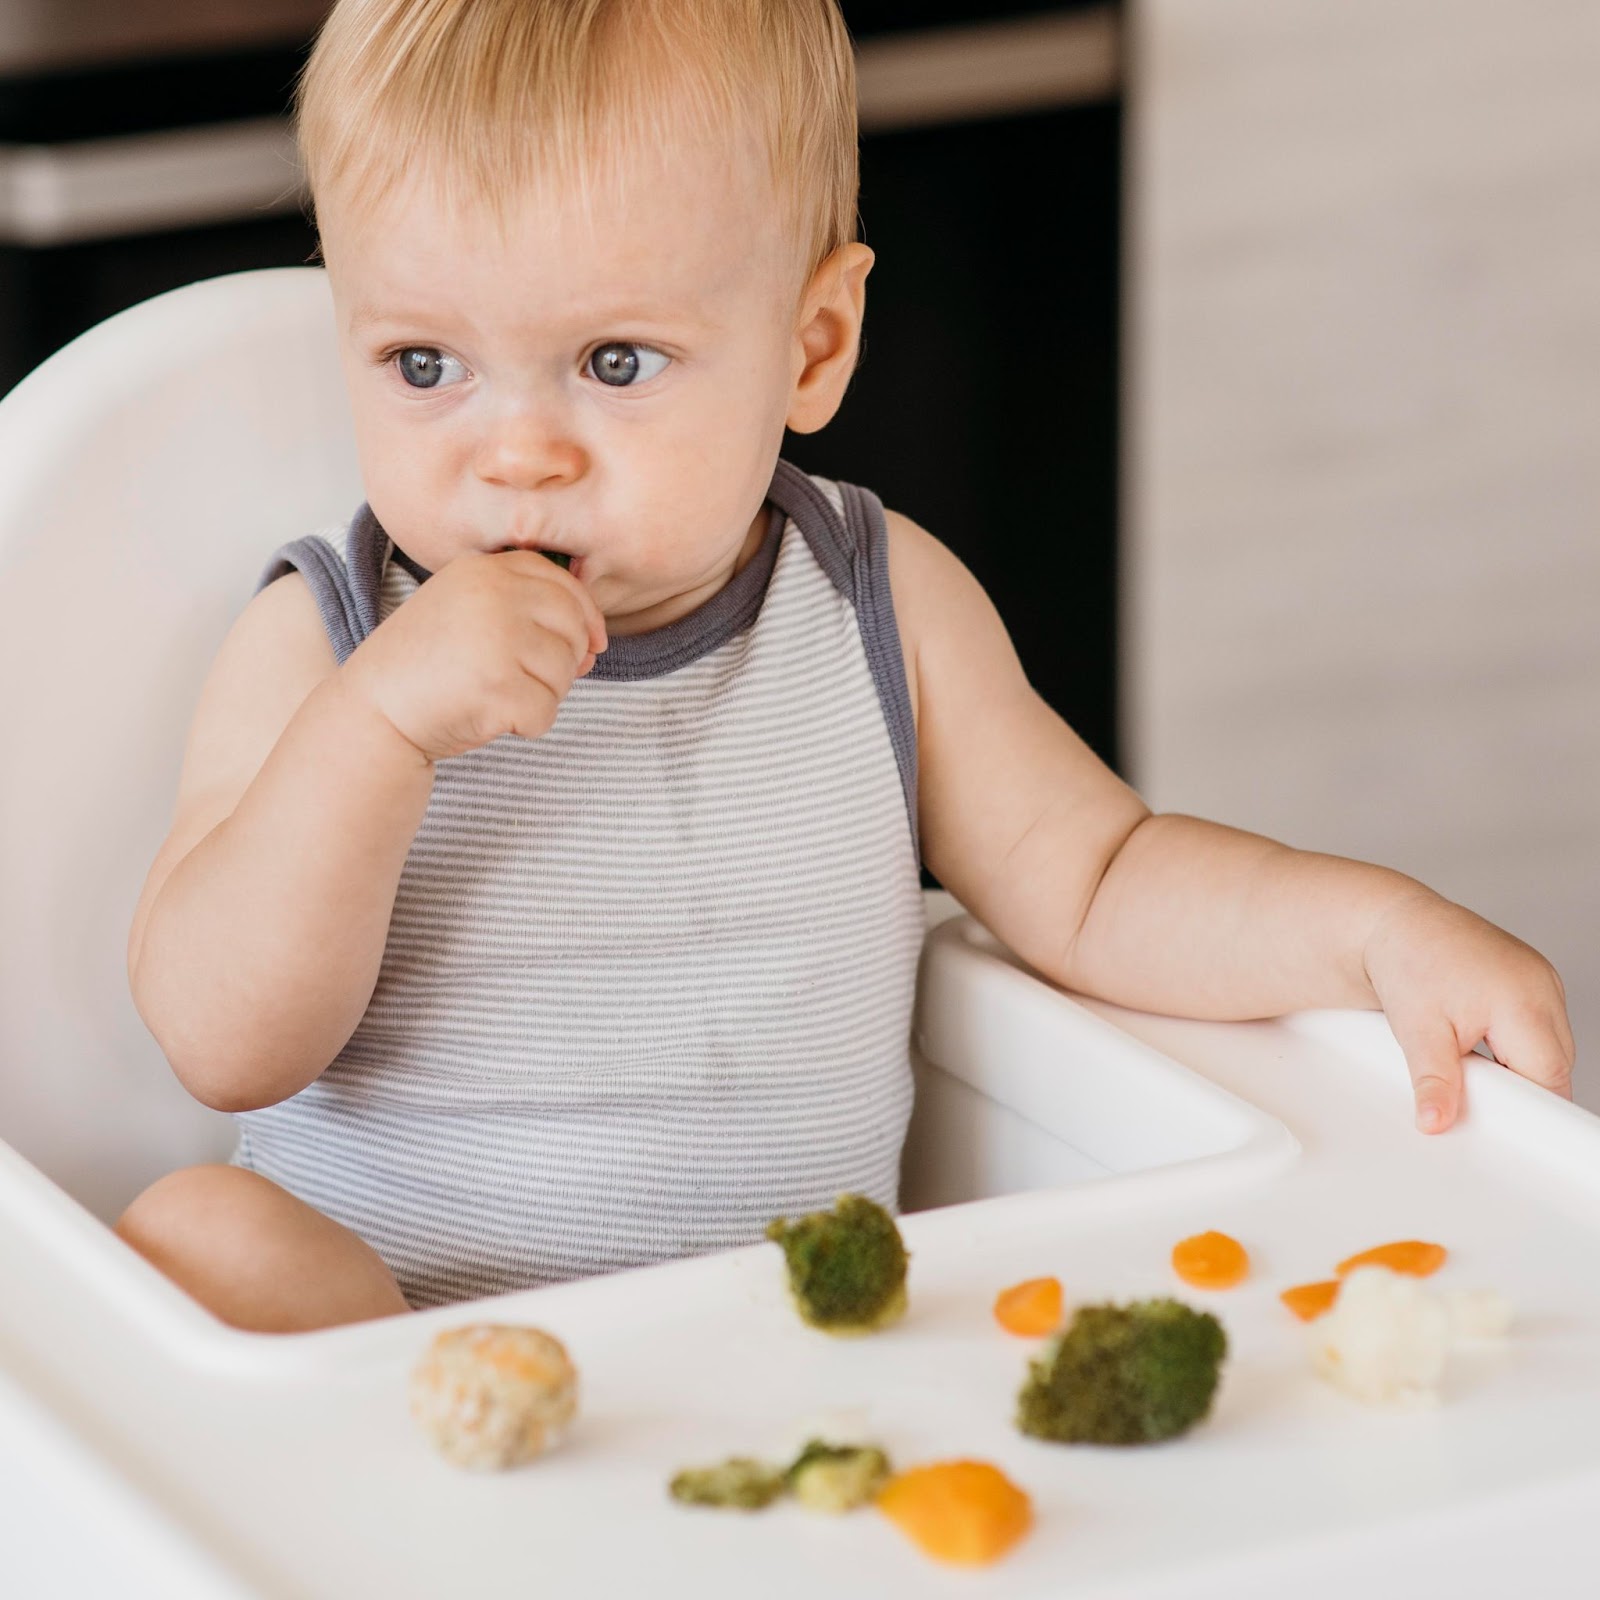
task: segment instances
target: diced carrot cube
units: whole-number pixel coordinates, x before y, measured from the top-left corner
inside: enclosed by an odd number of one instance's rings
[[[1022,1282],[1000,1292],[994,1304],[994,1316],[1001,1326],[1013,1334],[1026,1337],[1039,1337],[1053,1332],[1060,1324],[1063,1310],[1062,1286],[1056,1277],[1043,1277]]]
[[[1324,1314],[1331,1309],[1337,1299],[1341,1284],[1338,1279],[1304,1284],[1282,1291],[1279,1298],[1292,1313],[1303,1321],[1309,1322]]]
[[[1249,1269],[1249,1255],[1236,1240],[1219,1232],[1211,1231],[1185,1239],[1175,1246],[1172,1253],[1172,1266],[1177,1275],[1190,1285],[1198,1288],[1221,1289],[1235,1286],[1247,1276]]]

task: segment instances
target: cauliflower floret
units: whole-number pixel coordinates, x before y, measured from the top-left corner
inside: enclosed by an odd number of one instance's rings
[[[1355,1268],[1345,1278],[1333,1309],[1311,1326],[1312,1363],[1319,1374],[1355,1398],[1371,1404],[1412,1407],[1436,1404],[1451,1335],[1451,1318],[1443,1303],[1414,1279],[1378,1266]]]

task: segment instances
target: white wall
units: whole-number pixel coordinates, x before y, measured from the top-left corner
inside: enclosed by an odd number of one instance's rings
[[[1589,0],[1134,0],[1127,604],[1125,717],[1131,774],[1153,805],[1215,817],[1305,845],[1394,864],[1481,911],[1545,951],[1566,977],[1579,1044],[1578,1099],[1600,1111],[1600,545],[1600,4]]]

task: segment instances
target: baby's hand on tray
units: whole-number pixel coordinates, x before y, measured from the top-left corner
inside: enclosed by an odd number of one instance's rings
[[[372,632],[341,668],[350,687],[430,762],[458,755],[508,733],[532,739],[548,731],[574,680],[589,671],[607,641],[604,620],[590,593],[570,572],[534,550],[461,555],[444,566]]]
[[[1460,1107],[1466,1059],[1482,1040],[1502,1065],[1570,1100],[1575,1048],[1560,975],[1537,951],[1466,909],[1423,889],[1393,904],[1376,922],[1363,954],[1366,973],[1408,1062],[1416,1099],[1418,1127],[1425,1132],[1442,1132],[1455,1121]]]

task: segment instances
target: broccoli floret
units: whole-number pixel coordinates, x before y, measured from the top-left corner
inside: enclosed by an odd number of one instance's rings
[[[717,1465],[681,1470],[670,1480],[669,1489],[673,1497],[683,1503],[746,1510],[764,1509],[786,1491],[784,1470],[750,1458],[734,1457]]]
[[[850,1511],[872,1500],[891,1472],[887,1455],[877,1447],[853,1445],[834,1446],[817,1439],[808,1443],[786,1473],[788,1488],[807,1509],[836,1513]]]
[[[1138,1444],[1179,1436],[1208,1414],[1228,1344],[1218,1319],[1171,1299],[1156,1299],[1122,1306],[1107,1304],[1080,1307],[1070,1326],[1030,1363],[1030,1374],[1019,1395],[1016,1424],[1023,1433],[1059,1443]]]
[[[841,1195],[832,1212],[813,1213],[792,1223],[777,1218],[767,1228],[767,1237],[782,1246],[787,1263],[790,1292],[802,1318],[811,1325],[833,1334],[861,1334],[877,1331],[900,1319],[906,1308],[907,1253],[894,1220],[882,1207],[861,1195]]]

